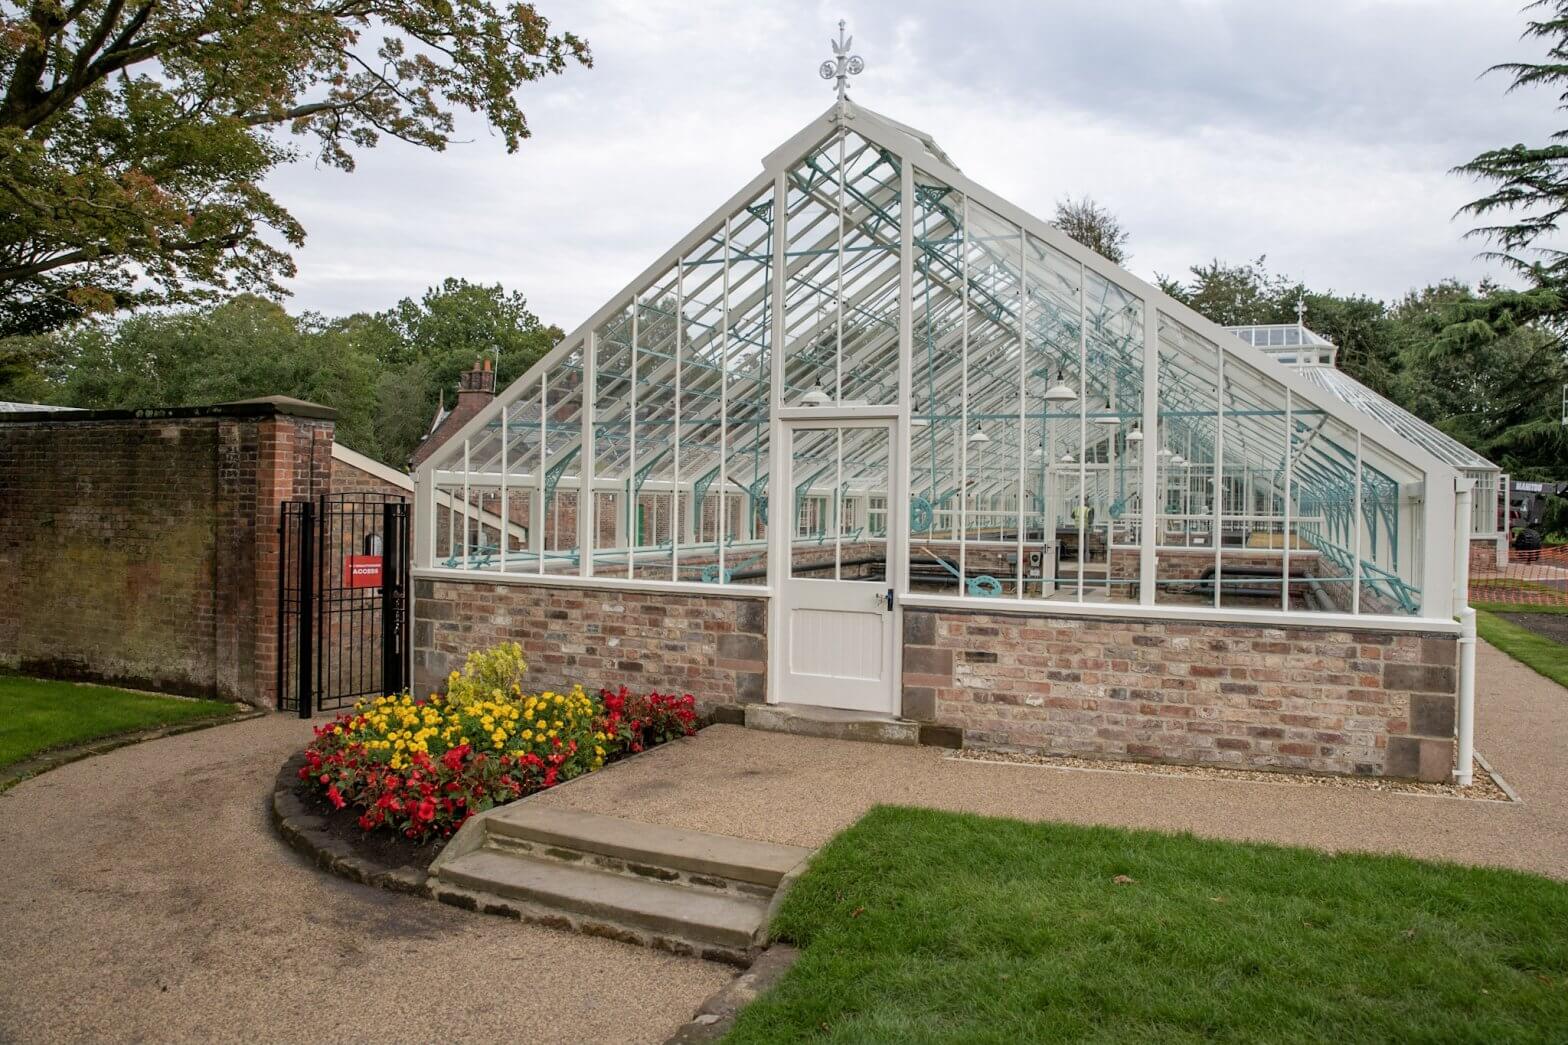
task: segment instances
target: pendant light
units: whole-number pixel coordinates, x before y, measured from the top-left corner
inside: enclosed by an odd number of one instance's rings
[[[1104,413],[1094,418],[1094,423],[1105,426],[1119,426],[1121,420],[1119,414],[1108,397],[1104,405]]]
[[[1180,466],[1186,463],[1185,459],[1181,455],[1177,454],[1171,458],[1170,463],[1173,466]]]
[[[822,386],[820,377],[818,381],[801,399],[801,405],[814,407],[830,405],[832,401]]]
[[[978,422],[973,432],[969,435],[968,440],[969,444],[981,444],[991,442],[990,437],[984,433],[981,426]]]
[[[1059,460],[1059,463],[1064,464],[1073,464],[1075,461],[1071,451],[1065,451]]]
[[[927,417],[923,416],[918,413],[919,408],[917,407],[915,412],[912,412],[911,418],[909,423],[912,428],[921,428],[929,426],[930,421]]]
[[[1071,386],[1066,383],[1063,370],[1059,368],[1055,384],[1049,387],[1044,394],[1044,398],[1047,402],[1056,403],[1068,403],[1076,401],[1077,393]]]
[[[1141,444],[1143,437],[1140,427],[1135,427],[1126,435],[1126,442],[1130,444]]]

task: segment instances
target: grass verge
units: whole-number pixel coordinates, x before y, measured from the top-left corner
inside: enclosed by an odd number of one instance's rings
[[[0,767],[8,766],[45,751],[113,735],[236,712],[236,705],[218,701],[181,699],[100,686],[0,675]]]
[[[1537,634],[1523,627],[1486,611],[1478,611],[1476,615],[1477,631],[1481,638],[1538,673],[1564,686],[1568,686],[1568,647]]]
[[[1344,854],[1115,829],[1021,822],[899,807],[879,807],[826,846],[787,898],[774,923],[775,932],[805,949],[782,983],[743,1011],[727,1043],[827,1040],[836,1042],[1201,1041],[1557,1041],[1568,1022],[1568,885],[1522,873],[1426,863],[1405,858]]]

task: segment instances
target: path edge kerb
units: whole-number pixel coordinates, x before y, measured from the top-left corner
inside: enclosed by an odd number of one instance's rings
[[[295,790],[299,780],[299,771],[307,764],[303,749],[285,760],[275,778],[271,804],[271,820],[275,829],[287,845],[323,870],[358,883],[412,895],[433,896],[427,871],[409,864],[391,865],[357,855],[348,844],[327,830],[325,820],[307,809]]]
[[[79,744],[43,752],[0,771],[0,794],[28,780],[75,762],[133,745],[218,727],[256,720],[270,714],[267,710],[253,709],[248,711],[206,717],[166,726],[115,734]]]
[[[288,845],[322,870],[361,884],[434,899],[435,889],[432,872],[439,869],[447,850],[461,833],[455,834],[427,870],[406,864],[392,865],[372,860],[355,853],[348,844],[327,830],[325,820],[307,808],[295,790],[306,757],[303,748],[286,759],[276,775],[270,806],[270,818],[278,834]],[[552,790],[568,787],[575,782],[610,772],[636,759],[692,738],[680,737],[613,762],[592,773],[586,773],[556,785]],[[464,826],[482,821],[484,814],[476,814]]]

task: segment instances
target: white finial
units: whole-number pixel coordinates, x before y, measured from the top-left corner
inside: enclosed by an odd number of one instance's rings
[[[1296,309],[1298,320],[1298,326],[1304,327],[1304,317],[1306,310],[1304,299],[1304,294],[1298,294],[1298,300]]]
[[[848,77],[860,74],[864,68],[864,61],[860,56],[848,54],[852,43],[852,37],[846,38],[844,34],[846,26],[845,20],[840,20],[838,39],[829,41],[836,58],[823,62],[819,68],[819,75],[826,80],[836,80],[837,96],[841,114],[847,101]]]

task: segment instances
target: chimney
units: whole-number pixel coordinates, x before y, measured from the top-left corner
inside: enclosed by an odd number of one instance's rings
[[[432,430],[416,448],[410,459],[411,466],[417,466],[438,449],[458,430],[493,401],[496,393],[496,375],[490,358],[476,359],[473,367],[460,375],[456,401],[450,414],[439,410]]]
[[[457,411],[469,417],[484,407],[495,395],[496,376],[489,357],[477,359],[472,369],[460,375]]]

